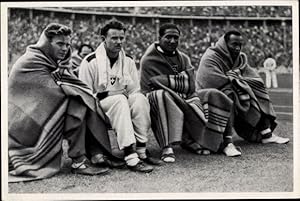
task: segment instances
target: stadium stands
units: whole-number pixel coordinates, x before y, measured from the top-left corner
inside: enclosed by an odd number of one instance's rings
[[[196,7],[125,7],[93,8],[89,7],[59,8],[55,11],[36,8],[34,10],[22,8],[11,8],[9,13],[8,30],[8,46],[9,62],[13,63],[16,57],[24,52],[27,45],[35,43],[44,27],[51,22],[57,22],[68,25],[74,30],[72,42],[72,47],[75,49],[79,47],[81,43],[90,43],[95,49],[100,41],[99,31],[105,21],[114,17],[122,21],[126,24],[128,33],[125,48],[126,52],[132,56],[138,64],[141,57],[146,49],[153,41],[157,39],[157,29],[159,25],[164,22],[172,21],[178,24],[184,36],[180,42],[180,49],[187,53],[191,57],[193,65],[197,68],[200,60],[205,50],[216,42],[219,37],[229,28],[236,28],[242,31],[245,36],[245,44],[243,51],[247,53],[251,66],[258,68],[262,65],[266,55],[271,52],[274,56],[277,62],[278,66],[292,67],[292,37],[291,14],[291,7],[283,6],[233,6],[211,7]],[[218,16],[230,16],[236,18],[228,19],[218,19],[212,18]],[[87,12],[83,13],[79,11],[85,11],[102,12],[102,14],[97,15]],[[124,13],[127,15],[122,16],[107,14],[104,13]],[[207,16],[202,19],[195,18],[195,16]],[[173,16],[182,16],[182,20]],[[164,17],[157,16],[154,14],[164,15]],[[137,16],[142,13],[145,17]],[[69,14],[66,10],[72,11]],[[267,20],[262,18],[267,16]],[[250,19],[253,16],[255,20]]]
[[[62,7],[65,9],[73,10],[77,10],[81,11],[81,10],[101,12],[127,13],[136,14],[146,14],[151,15],[155,14],[166,15],[194,16],[233,16],[238,17],[242,16],[247,17],[291,17],[291,8],[286,6],[212,6],[208,7],[204,6],[195,6],[191,7],[187,6],[181,6],[167,7],[161,6],[163,7]]]

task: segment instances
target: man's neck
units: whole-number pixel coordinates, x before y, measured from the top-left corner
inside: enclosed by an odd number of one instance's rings
[[[240,55],[232,55],[231,53],[231,57],[233,62],[234,63],[239,56]]]
[[[115,63],[116,62],[118,58],[112,58],[108,57],[110,61],[110,67],[112,68]]]
[[[111,52],[111,51],[107,49],[106,44],[104,46],[108,57],[111,59],[116,59],[118,57],[119,53],[120,52]]]
[[[118,58],[119,52],[111,52],[107,50],[106,49],[107,55],[110,59],[114,59]]]

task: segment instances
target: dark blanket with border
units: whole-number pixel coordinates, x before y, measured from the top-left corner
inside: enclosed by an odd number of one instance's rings
[[[70,98],[76,98],[81,100],[82,104],[80,107],[87,107],[87,125],[94,137],[107,152],[111,153],[111,149],[106,127],[104,114],[97,104],[95,99],[91,93],[89,88],[65,68],[65,61],[58,64],[45,54],[45,49],[43,45],[37,44],[28,47],[24,55],[20,57],[13,67],[8,79],[8,148],[9,170],[9,182],[27,181],[46,178],[52,176],[60,171],[62,152],[62,147],[63,133],[71,129],[71,125],[66,125],[65,122],[67,110],[73,109],[73,114],[82,110],[78,108],[68,108],[68,103]]]
[[[204,90],[199,93],[195,93],[194,70],[191,65],[189,59],[184,53],[177,51],[179,62],[177,72],[171,67],[162,54],[156,48],[154,43],[147,50],[141,61],[141,89],[143,93],[147,94],[151,107],[151,113],[152,127],[157,140],[161,147],[180,142],[182,140],[183,132],[185,132],[194,140],[201,145],[213,151],[217,151],[223,141],[223,136],[228,120],[232,103],[227,96],[216,90]]]
[[[200,62],[196,77],[196,90],[200,90],[208,88],[215,88],[222,91],[234,100],[237,116],[235,122],[235,128],[238,134],[244,138],[251,141],[260,141],[261,139],[257,126],[261,118],[268,118],[271,122],[271,130],[274,130],[276,126],[276,121],[275,123],[276,116],[266,88],[262,79],[256,71],[248,65],[247,58],[245,54],[241,52],[236,61],[233,62],[223,36],[219,40],[215,46],[207,49]]]

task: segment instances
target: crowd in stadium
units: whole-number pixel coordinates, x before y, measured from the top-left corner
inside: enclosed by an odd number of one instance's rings
[[[67,7],[63,9],[82,10],[104,12],[132,13],[130,14],[149,14],[153,15],[154,14],[162,15],[199,16],[233,16],[240,17],[238,16],[251,17],[291,17],[292,12],[290,7],[276,6],[267,6],[269,7],[261,6],[210,6],[211,7],[203,6],[177,6],[173,7],[108,7],[110,8],[102,7]]]
[[[73,49],[77,49],[82,43],[87,43],[96,48],[100,41],[99,31],[107,19],[98,17],[94,20],[78,17],[72,19],[70,17],[62,17],[58,16],[50,17],[48,13],[44,13],[36,14],[30,19],[27,12],[10,12],[10,18],[8,22],[8,39],[9,61],[13,62],[14,56],[24,53],[27,45],[35,43],[45,26],[51,22],[58,22],[70,26],[73,30],[73,36],[72,45]],[[268,23],[264,26],[262,22],[250,23],[246,26],[244,22],[238,23],[233,23],[229,26],[239,29],[243,33],[245,40],[245,44],[243,50],[248,56],[250,65],[254,67],[262,67],[262,64],[267,55],[271,53],[277,62],[278,66],[292,67],[292,27],[290,23],[283,24],[280,20],[273,23]],[[199,21],[194,20],[194,24],[192,27],[187,19],[186,21],[179,20],[174,22],[180,27],[183,36],[180,42],[179,48],[190,56],[192,60],[192,64],[197,68],[202,55],[207,48],[215,43],[220,36],[228,29],[226,21],[216,21],[210,27],[207,20]],[[137,18],[136,23],[132,24],[131,18],[120,18],[127,25],[127,36],[126,40],[125,51],[134,58],[138,64],[141,57],[148,46],[157,39],[156,32],[156,24],[152,22],[151,18]],[[170,10],[169,14],[175,13],[186,13],[190,9],[194,10],[201,9],[218,9],[218,7],[172,7],[172,13]],[[270,17],[274,9],[283,11],[276,13],[290,13],[289,9],[282,9],[282,7],[267,7],[267,11],[258,13],[267,14],[270,9]],[[152,13],[149,11],[155,12],[159,9],[142,8],[139,12]],[[248,6],[238,11],[243,12],[244,9],[260,9],[255,7]],[[163,9],[159,12],[168,12]]]

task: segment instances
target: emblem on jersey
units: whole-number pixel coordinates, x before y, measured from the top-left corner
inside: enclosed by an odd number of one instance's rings
[[[111,85],[115,85],[114,84],[116,80],[116,77],[112,77],[110,78],[111,84]]]

